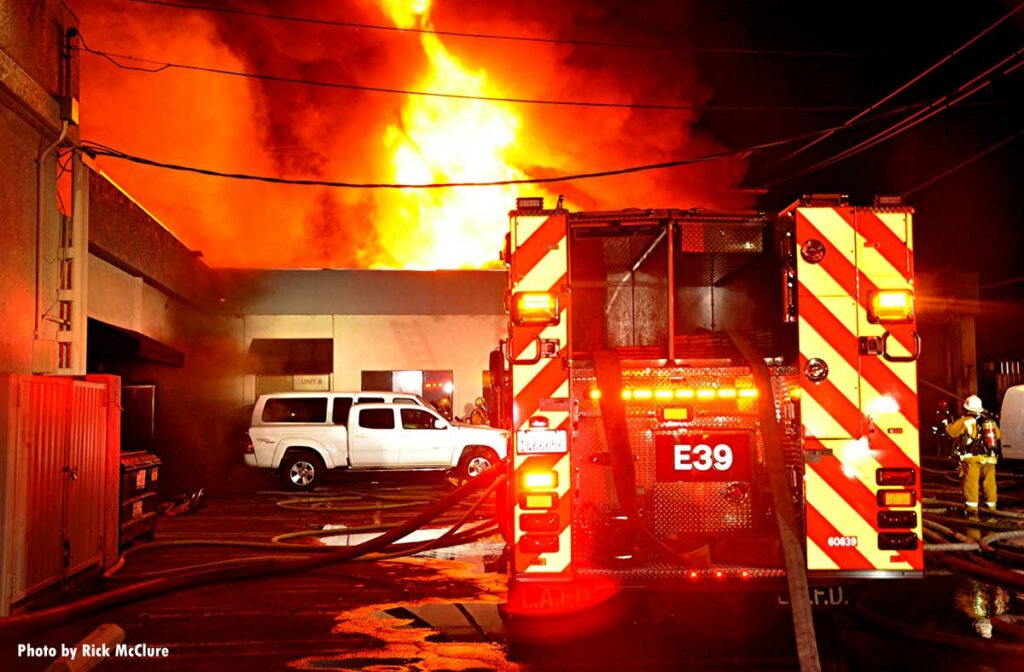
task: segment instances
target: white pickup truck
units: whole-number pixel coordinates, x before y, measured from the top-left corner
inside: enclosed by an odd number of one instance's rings
[[[286,486],[300,490],[311,489],[322,481],[325,471],[334,469],[395,470],[452,470],[461,478],[473,478],[507,455],[508,432],[488,427],[449,422],[420,399],[397,398],[392,393],[383,399],[388,403],[376,403],[381,395],[357,397],[352,393],[282,393],[260,396],[254,407],[244,461],[251,467],[278,469]]]

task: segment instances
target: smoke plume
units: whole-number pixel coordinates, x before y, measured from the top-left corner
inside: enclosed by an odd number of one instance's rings
[[[623,3],[602,1],[482,3],[465,0],[441,0],[407,20],[418,27],[473,33],[525,35],[564,40],[626,42],[631,48],[477,39],[299,23],[114,0],[72,0],[91,48],[158,60],[287,77],[413,90],[439,89],[513,98],[692,103],[697,109],[660,111],[461,101],[315,87],[171,69],[153,73],[124,70],[94,55],[82,54],[82,136],[132,154],[226,171],[359,182],[393,182],[411,174],[419,181],[469,181],[559,175],[658,162],[721,151],[723,146],[699,127],[700,109],[713,94],[700,80],[687,39],[687,5],[677,2]],[[514,195],[563,195],[574,210],[643,207],[733,207],[745,205],[732,190],[746,168],[740,160],[720,160],[671,170],[534,187],[439,191],[349,190],[242,182],[141,166],[102,158],[102,168],[191,248],[201,250],[211,265],[246,267],[369,267],[418,268],[480,266],[497,256]],[[376,2],[318,3],[277,0],[226,5],[260,12],[393,26],[396,14],[427,3]],[[494,167],[474,156],[490,140],[503,164]],[[486,119],[502,119],[492,133]],[[507,132],[515,134],[505,142],[494,136]]]

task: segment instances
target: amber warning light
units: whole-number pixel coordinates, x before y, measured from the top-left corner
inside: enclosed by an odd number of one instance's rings
[[[908,507],[916,505],[916,491],[912,490],[884,489],[878,491],[877,496],[879,506],[900,507]]]
[[[513,295],[512,308],[512,321],[517,326],[538,326],[557,325],[560,319],[558,297],[546,292],[518,292]]]
[[[869,321],[876,324],[881,323],[906,323],[914,320],[914,301],[912,292],[908,290],[877,290],[870,293],[869,298]]]

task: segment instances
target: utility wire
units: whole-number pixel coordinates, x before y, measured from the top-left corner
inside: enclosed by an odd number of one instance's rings
[[[844,125],[852,123],[881,106],[940,67],[1019,12],[1024,8],[1024,1],[1016,6],[993,23],[929,67],[870,106],[848,120]],[[796,149],[780,159],[780,163],[796,156],[831,136],[829,132]]]
[[[290,185],[358,189],[393,189],[397,190],[420,189],[435,189],[461,187],[484,187],[565,182],[672,168],[734,156],[740,153],[734,151],[715,153],[693,158],[608,170],[558,176],[487,181],[475,181],[432,183],[363,183],[315,179],[291,179],[245,173],[235,173],[165,162],[89,145],[83,145],[83,150],[92,157],[107,156],[144,165],[217,177]]]
[[[625,42],[553,38],[533,36],[465,32],[418,28],[405,28],[393,26],[261,12],[250,10],[210,5],[184,4],[162,0],[131,0],[136,3],[182,9],[215,12],[288,22],[403,33],[428,34],[449,37],[567,45],[576,46],[629,49],[660,50],[675,49],[679,47],[646,42]],[[833,57],[842,58],[886,55],[878,53],[840,51],[780,50],[716,47],[695,47],[693,51],[712,54],[769,55],[797,57]]]
[[[1018,276],[995,282],[980,285],[980,289],[988,289],[1001,287],[1024,282],[1024,276]]]
[[[682,103],[620,103],[605,101],[540,99],[460,94],[371,86],[332,81],[308,79],[241,71],[187,64],[160,61],[104,51],[88,47],[83,41],[82,46],[74,47],[79,51],[101,57],[122,69],[149,73],[156,73],[171,69],[184,70],[282,83],[367,92],[475,101],[538,105],[645,110],[656,111],[691,110],[706,110],[740,112],[831,112],[859,109],[859,106],[780,106],[754,105],[750,106],[730,105],[702,105]],[[117,59],[148,65],[153,67],[132,66],[122,63]]]
[[[1022,135],[1024,135],[1024,128],[1023,128],[984,149],[952,167],[906,191],[902,194],[902,198],[906,199],[910,195],[927,187],[941,180],[955,172],[980,159],[999,148],[1015,140]]]
[[[907,131],[936,115],[952,107],[993,83],[996,78],[1010,74],[1024,63],[1024,59],[1014,63],[1001,72],[996,72],[1024,53],[1024,46],[1012,54],[960,86],[955,90],[937,98],[927,105],[922,106],[903,119],[847,149],[788,176],[769,183],[764,186],[771,187],[822,169],[851,157]]]
[[[317,179],[294,179],[244,173],[237,173],[172,163],[129,154],[106,145],[89,141],[82,141],[81,149],[91,157],[104,156],[150,166],[217,177],[291,185],[359,189],[434,189],[460,187],[485,187],[532,184],[558,183],[668,169],[731,157],[744,157],[754,152],[800,141],[832,129],[824,129],[787,138],[761,143],[737,150],[718,152],[691,158],[605,170],[539,178],[528,178],[485,181],[446,182],[417,184],[411,183],[364,183]],[[863,119],[860,123],[874,122],[877,118]]]

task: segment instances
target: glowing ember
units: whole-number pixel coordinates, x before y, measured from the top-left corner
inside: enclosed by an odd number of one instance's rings
[[[509,163],[506,157],[522,127],[518,116],[507,104],[415,96],[409,96],[402,107],[400,123],[387,126],[382,141],[392,157],[393,180],[404,184],[521,179],[527,175]],[[408,268],[445,268],[476,267],[494,264],[507,223],[502,216],[513,204],[518,190],[510,187],[433,190],[410,190],[382,199],[380,216],[389,220],[381,230],[381,244],[393,257],[395,265]],[[421,41],[430,69],[413,88],[460,95],[499,96],[505,95],[489,82],[486,71],[468,69],[447,50],[436,34],[423,33]],[[398,27],[432,29],[428,0],[383,0],[384,8]],[[529,194],[540,193],[531,187]]]

